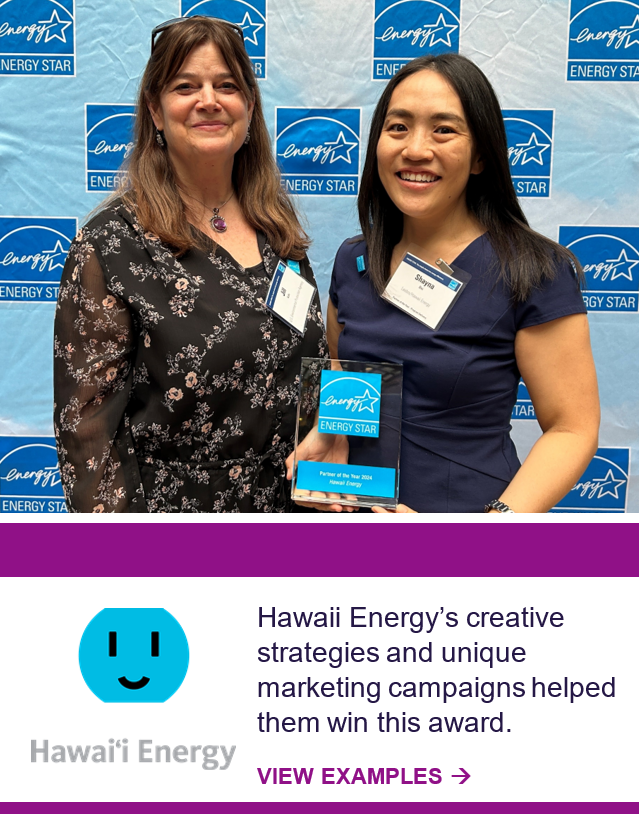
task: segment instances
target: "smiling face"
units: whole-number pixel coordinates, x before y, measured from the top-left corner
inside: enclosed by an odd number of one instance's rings
[[[164,702],[176,692],[185,677],[189,661],[189,651],[186,637],[178,621],[164,609],[124,608],[104,609],[90,621],[82,636],[79,653],[80,668],[84,679],[91,691],[103,702]]]
[[[187,57],[177,73],[163,90],[158,103],[149,105],[155,126],[164,133],[168,153],[179,175],[181,166],[188,167],[206,158],[215,164],[226,163],[232,165],[234,155],[244,143],[254,105],[246,99],[217,46],[208,42],[193,49]]]
[[[449,83],[436,71],[422,70],[406,78],[393,91],[377,147],[377,163],[380,180],[392,201],[407,218],[435,225],[451,217],[467,217],[466,192],[469,176],[482,170],[482,160],[475,155],[473,142],[460,99]]]

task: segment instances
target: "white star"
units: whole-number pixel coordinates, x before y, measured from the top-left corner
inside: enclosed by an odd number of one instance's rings
[[[598,498],[600,499],[607,495],[610,495],[616,499],[619,499],[618,491],[620,487],[626,484],[626,480],[623,479],[619,480],[614,479],[613,470],[609,469],[605,477],[598,479],[592,479],[593,484],[596,483],[600,483],[598,486]]]
[[[639,31],[639,13],[635,18],[632,24],[628,26],[620,26],[619,29],[628,29],[628,33],[627,36],[628,40],[625,45],[625,48],[628,48],[635,44],[639,44],[639,36],[638,36],[631,40],[631,35]]]
[[[374,404],[380,399],[371,396],[367,387],[364,394],[360,397],[354,398],[360,401],[358,412],[360,412],[363,410],[370,410],[374,414],[375,412],[373,408]]]
[[[343,132],[341,129],[339,135],[334,142],[325,142],[324,144],[326,148],[331,148],[331,156],[330,163],[332,163],[339,159],[343,159],[346,163],[351,164],[350,151],[357,146],[357,142],[347,142]]]
[[[48,256],[49,267],[49,271],[52,271],[57,268],[63,268],[64,264],[60,262],[54,264],[53,262],[55,258],[61,255],[65,258],[67,254],[66,250],[63,247],[60,240],[57,240],[53,249],[43,251],[42,254]]]
[[[606,260],[606,263],[610,263],[616,265],[612,272],[611,282],[620,277],[626,278],[631,281],[633,281],[632,270],[639,262],[639,260],[635,261],[630,260],[627,255],[626,249],[622,247],[619,258]],[[618,271],[616,267],[626,265],[628,268],[624,271]]]
[[[66,43],[66,36],[64,33],[67,28],[72,25],[72,21],[66,22],[61,21],[59,17],[56,9],[53,9],[51,20],[45,21],[38,21],[38,24],[47,25],[45,42],[49,42],[51,39],[55,38],[60,40],[64,43]],[[60,31],[56,33],[53,29],[59,27]]]
[[[246,13],[242,22],[237,24],[242,28],[244,35],[245,42],[249,42],[257,46],[258,45],[257,34],[265,25],[261,23],[253,23],[249,12]],[[247,35],[247,29],[249,33]]]
[[[522,166],[530,161],[534,161],[540,165],[544,163],[541,157],[544,151],[550,147],[549,143],[545,144],[541,143],[537,140],[536,134],[532,132],[528,143],[518,143],[515,147],[523,148],[522,153]],[[535,150],[538,155],[533,155]]]
[[[440,42],[447,46],[452,48],[451,35],[459,27],[455,25],[446,25],[443,13],[441,13],[436,23],[432,28],[434,29],[432,33],[430,45],[431,47]],[[437,37],[434,36],[440,29],[446,29],[445,33]]]

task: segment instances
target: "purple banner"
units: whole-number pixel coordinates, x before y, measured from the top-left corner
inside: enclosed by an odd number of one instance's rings
[[[258,524],[228,523],[31,523],[2,525],[1,575],[42,577],[113,576],[186,577],[190,576],[295,577],[353,576],[364,577],[615,577],[639,575],[639,561],[635,525],[604,523],[583,524],[493,523],[422,523],[416,524],[358,523],[316,523]]]

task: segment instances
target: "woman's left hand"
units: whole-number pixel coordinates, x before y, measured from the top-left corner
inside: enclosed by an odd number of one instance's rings
[[[391,513],[389,514],[398,513],[418,513],[404,504],[398,504],[395,510],[390,510],[377,506],[372,507],[372,512],[377,513]]]

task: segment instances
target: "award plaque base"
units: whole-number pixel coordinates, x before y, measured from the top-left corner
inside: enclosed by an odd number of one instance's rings
[[[379,506],[393,510],[398,503],[402,399],[402,364],[302,358],[300,397],[298,404],[292,498],[296,501],[366,507]]]

